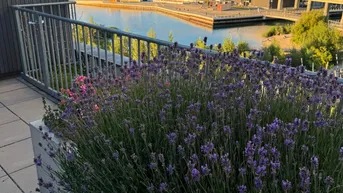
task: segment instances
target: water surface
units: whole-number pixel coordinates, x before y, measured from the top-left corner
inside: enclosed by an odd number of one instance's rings
[[[175,41],[188,46],[190,42],[193,42],[200,37],[208,37],[208,43],[211,44],[222,43],[224,38],[231,36],[234,42],[236,43],[240,40],[246,41],[253,47],[261,47],[263,39],[262,34],[271,26],[281,22],[264,22],[254,23],[248,26],[229,26],[225,28],[216,29],[212,29],[199,26],[174,17],[157,12],[120,9],[76,5],[77,17],[79,20],[89,22],[91,16],[97,24],[102,24],[106,26],[113,26],[123,30],[129,29],[130,32],[142,35],[146,35],[150,28],[153,28],[157,35],[157,39],[168,40],[169,32],[172,32]]]

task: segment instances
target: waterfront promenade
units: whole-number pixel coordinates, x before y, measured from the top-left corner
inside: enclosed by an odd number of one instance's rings
[[[306,11],[306,9],[300,9],[286,8],[282,11],[276,10],[266,10],[254,8],[234,8],[228,11],[218,11],[213,8],[207,8],[200,4],[169,4],[152,2],[130,3],[105,3],[101,1],[85,1],[79,0],[76,4],[81,5],[103,7],[122,9],[145,10],[156,11],[180,18],[181,19],[194,23],[208,27],[219,27],[222,25],[237,24],[279,19],[291,21],[296,21],[300,18],[302,13]],[[343,24],[339,22],[335,21],[330,21],[330,25],[339,29],[343,31]]]

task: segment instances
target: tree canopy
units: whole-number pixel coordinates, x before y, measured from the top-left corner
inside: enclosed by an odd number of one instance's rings
[[[310,12],[304,13],[302,16],[295,24],[292,31],[292,41],[298,45],[302,46],[302,48],[307,50],[306,52],[311,54],[311,58],[312,62],[316,63],[328,69],[330,62],[334,59],[333,55],[342,48],[342,44],[343,42],[338,30],[334,29],[329,26],[326,18],[321,11],[314,10]]]

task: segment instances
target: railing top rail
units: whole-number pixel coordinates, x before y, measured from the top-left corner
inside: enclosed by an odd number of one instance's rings
[[[76,2],[74,1],[66,1],[68,2],[63,2],[47,3],[31,4],[14,5],[11,5],[12,7],[17,8],[34,7],[48,6],[53,5],[61,5],[72,4],[76,4]]]

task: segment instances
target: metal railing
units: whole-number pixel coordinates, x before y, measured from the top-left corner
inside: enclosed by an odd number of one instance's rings
[[[72,80],[78,75],[89,75],[94,72],[93,69],[97,69],[100,71],[105,68],[114,70],[115,75],[119,73],[118,68],[134,59],[140,64],[149,60],[158,55],[162,48],[174,44],[167,41],[159,40],[115,29],[105,27],[76,20],[75,2],[68,2],[66,3],[52,3],[29,5],[18,5],[14,6],[20,45],[21,59],[23,66],[23,76],[26,80],[45,91],[54,97],[59,98],[59,92],[61,88],[67,89],[72,87]],[[144,58],[140,57],[143,52],[147,55]],[[180,48],[188,48],[188,46],[179,45]]]
[[[115,76],[119,73],[118,68],[135,59],[139,65],[150,60],[161,52],[164,47],[174,45],[170,42],[151,38],[118,30],[76,20],[75,2],[68,2],[66,3],[57,3],[26,5],[18,5],[14,6],[17,25],[23,71],[22,75],[24,79],[58,99],[60,98],[60,89],[67,89],[72,87],[72,81],[76,76],[81,75],[89,76],[97,72],[92,69],[101,71],[103,69],[113,69]],[[306,71],[305,73],[311,76],[315,76],[315,72]],[[179,48],[189,49],[190,46],[178,45]],[[203,53],[216,53],[204,50]],[[145,57],[140,57],[144,53]]]

